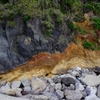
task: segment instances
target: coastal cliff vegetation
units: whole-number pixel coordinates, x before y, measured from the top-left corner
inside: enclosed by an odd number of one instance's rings
[[[58,27],[62,29],[64,33],[67,31],[66,26],[70,28],[72,31],[70,32],[77,32],[82,39],[82,45],[87,49],[93,49],[91,50],[99,49],[100,51],[100,1],[98,0],[0,0],[0,22],[1,24],[5,24],[6,21],[8,21],[7,23],[10,27],[14,27],[15,23],[14,22],[14,18],[18,16],[19,16],[23,17],[23,21],[25,22],[33,18],[38,17],[40,18],[42,26],[42,28],[46,35],[49,36],[55,27]],[[84,28],[80,25],[74,24],[73,22],[79,23],[83,23],[84,22],[87,20],[85,16],[83,15],[86,13],[90,13],[88,12],[92,12],[89,17],[89,22]],[[78,40],[74,40],[75,42]]]

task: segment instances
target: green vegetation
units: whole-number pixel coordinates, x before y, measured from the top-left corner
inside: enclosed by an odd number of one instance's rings
[[[76,29],[75,28],[74,24],[71,22],[68,24],[68,27],[72,30]]]
[[[90,49],[95,50],[96,49],[95,44],[95,43],[88,41],[89,42],[85,41],[83,44],[83,47],[86,49]]]
[[[98,50],[100,50],[100,46],[98,46]]]
[[[84,35],[89,31],[85,29],[84,29],[80,26],[76,26],[75,28],[78,33]]]
[[[86,19],[82,13],[78,14],[77,13],[73,19],[75,22],[84,22]]]
[[[85,29],[84,28],[83,30],[81,26],[74,26],[73,21],[77,22],[81,22],[85,21],[84,13],[86,12],[93,11],[93,12],[97,17],[90,19],[91,20],[91,24],[94,25],[95,29],[96,30],[100,30],[100,18],[97,16],[100,16],[100,4],[99,0],[0,0],[0,20],[6,22],[7,22],[8,26],[13,27],[15,26],[14,18],[18,16],[22,16],[23,17],[23,21],[25,22],[35,17],[39,17],[41,21],[43,30],[45,32],[45,36],[50,36],[51,32],[52,32],[56,25],[57,23],[57,27],[61,29],[65,34],[66,32],[66,26],[68,26],[72,31],[73,34],[73,31],[77,31],[80,34],[84,35],[89,31]],[[94,43],[90,42],[84,42],[83,44],[84,48],[89,48],[93,49],[95,48]],[[94,34],[95,34],[95,31],[91,31],[91,35],[96,37],[98,39]],[[60,41],[62,39],[61,37]]]
[[[82,9],[81,5],[81,1],[79,0],[2,0],[4,1],[0,1],[0,18],[5,20],[6,19],[10,19],[10,20],[14,18],[17,15],[22,16],[24,21],[25,21],[25,22],[31,18],[36,17],[36,16],[40,17],[41,21],[41,22],[43,25],[44,32],[47,34],[50,34],[54,28],[56,26],[54,26],[57,21],[58,24],[60,29],[61,27],[62,29],[62,23],[67,23],[65,22],[73,16],[73,15],[77,13],[78,14]]]
[[[94,18],[91,18],[90,20],[93,25],[94,23],[94,26],[96,30],[100,30],[100,18],[96,18],[98,17]]]
[[[95,10],[95,6],[93,2],[89,2],[91,3],[87,3],[83,6],[85,7],[91,11],[94,11]]]
[[[99,15],[100,13],[100,2],[98,0],[98,2],[94,0],[91,0],[91,1],[85,4],[84,6],[88,11],[92,11],[96,14]]]
[[[30,16],[26,15],[23,17],[23,19],[25,22],[29,20],[30,18]]]
[[[13,21],[8,21],[7,24],[9,27],[14,27],[15,26],[15,22]]]

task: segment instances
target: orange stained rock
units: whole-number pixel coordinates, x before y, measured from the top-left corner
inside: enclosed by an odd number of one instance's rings
[[[2,74],[0,74],[1,81],[2,80],[6,80],[10,81],[18,79],[19,80],[25,77],[30,79],[31,78],[35,76],[45,76],[47,74],[51,72],[51,71],[54,67],[62,58],[62,57],[60,53],[56,53],[52,55],[48,53],[40,53],[32,57],[29,61],[24,64],[19,66],[12,70],[6,72]]]
[[[47,53],[40,53],[35,56],[34,56],[26,63],[17,67],[14,69],[6,72],[2,74],[0,74],[0,79],[3,80],[11,81],[16,80],[20,80],[25,77],[29,79],[35,76],[39,76],[37,77],[44,76],[48,76],[46,75],[50,76],[55,74],[62,73],[66,72],[67,70],[72,68],[76,66],[83,67],[92,68],[96,66],[100,66],[100,51],[96,51],[88,50],[84,49],[81,44],[77,45],[76,44],[72,42],[69,46],[64,52],[60,54],[61,53],[56,53],[52,55],[51,55]]]
[[[58,53],[58,52],[51,55],[52,54],[47,53],[43,53],[43,52],[36,55],[32,57],[29,61],[24,64],[19,66],[12,70],[6,72],[2,74],[0,74],[0,79],[3,80],[11,81],[16,80],[20,80],[25,77],[29,79],[35,76],[50,76],[55,74],[62,73],[66,72],[66,70],[70,69],[76,66],[78,66],[84,68],[92,68],[96,66],[100,66],[100,51],[98,50],[93,51],[91,50],[84,49],[82,45],[81,44],[83,39],[88,40],[86,41],[92,40],[90,41],[95,41],[94,37],[92,36],[91,36],[90,32],[93,28],[94,27],[90,25],[89,17],[86,13],[85,17],[88,19],[84,22],[80,23],[76,23],[74,22],[75,25],[81,25],[83,29],[88,29],[88,33],[84,35],[78,35],[77,39],[79,42],[76,46],[76,44],[72,42],[69,46],[64,52],[60,53]],[[99,36],[100,34],[98,33],[98,30],[97,32]]]
[[[54,74],[60,73],[58,74],[66,72],[68,69],[72,69],[73,67],[78,66],[82,68],[92,68],[96,66],[100,66],[100,51],[98,50],[93,51],[91,50],[84,49],[82,45],[80,44],[77,45],[73,43],[71,43],[71,44],[66,50],[67,53],[65,55],[67,56],[65,57],[57,64],[55,66],[51,73]]]

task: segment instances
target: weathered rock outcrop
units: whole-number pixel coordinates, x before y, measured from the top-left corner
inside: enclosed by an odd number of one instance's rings
[[[15,26],[12,27],[7,24],[7,21],[4,22],[6,23],[1,23],[0,26],[0,73],[2,73],[8,70],[15,68],[17,66],[22,64],[26,62],[34,55],[41,52],[46,52],[53,53],[57,51],[60,52],[64,51],[64,50],[68,45],[71,41],[70,34],[69,34],[71,30],[69,28],[68,31],[64,34],[59,28],[55,27],[55,28],[49,37],[45,37],[44,31],[43,33],[41,26],[42,28],[39,18],[35,18],[30,20],[26,22],[24,22],[22,17],[18,17],[14,20],[15,22]]]
[[[56,53],[52,55],[45,53],[40,53],[32,57],[27,63],[17,67],[14,69],[3,74],[0,74],[0,76],[1,80],[5,80],[9,81],[16,80],[20,80],[25,77],[29,79],[35,76],[46,76],[50,77],[51,75],[65,73],[68,69],[72,69],[73,67],[78,66],[82,68],[92,68],[96,66],[100,66],[100,51],[96,51],[88,50],[83,48],[81,44],[77,45],[73,43],[71,43],[71,45],[62,53]]]

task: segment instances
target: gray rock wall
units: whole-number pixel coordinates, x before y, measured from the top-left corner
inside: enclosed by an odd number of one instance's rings
[[[35,18],[30,20],[26,22],[23,22],[23,18],[21,17],[17,17],[19,18],[15,18],[15,26],[13,27],[11,27],[6,24],[7,23],[6,21],[3,25],[1,22],[0,27],[0,73],[2,73],[8,70],[12,69],[17,66],[24,63],[30,58],[34,55],[40,52],[46,52],[53,53],[57,51],[60,52],[64,51],[65,49],[71,41],[71,37],[70,39],[71,34],[71,30],[70,29],[66,29],[69,30],[65,33],[61,32],[63,31],[57,27],[55,27],[55,28],[49,37],[46,37],[44,32],[42,30],[41,24],[39,18]]]

